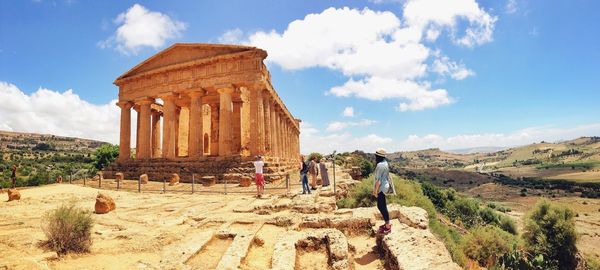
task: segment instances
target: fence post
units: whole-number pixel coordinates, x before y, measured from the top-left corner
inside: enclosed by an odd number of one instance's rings
[[[224,177],[224,194],[227,195],[227,177]]]
[[[69,180],[69,184],[72,184],[72,174],[70,171]]]
[[[333,186],[334,196],[336,193],[336,174],[335,170],[336,152],[335,150],[333,153]]]
[[[117,190],[121,189],[120,188],[120,182],[123,181],[124,181],[124,179],[120,179],[122,180],[117,181]]]
[[[288,194],[290,190],[289,191],[290,187],[289,183],[290,181],[290,174],[288,174],[290,173],[286,174],[286,189]]]
[[[163,178],[163,194],[166,193],[166,180],[167,179]]]
[[[195,174],[192,174],[192,185],[191,189],[193,195],[194,192],[195,178]]]
[[[83,178],[83,185],[85,188],[86,184],[86,180],[87,176]]]
[[[138,178],[138,193],[141,193],[141,178]]]

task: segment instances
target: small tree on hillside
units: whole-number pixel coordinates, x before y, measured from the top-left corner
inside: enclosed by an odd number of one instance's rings
[[[575,269],[576,265],[576,257],[577,249],[575,244],[577,239],[575,229],[574,212],[565,207],[552,204],[544,200],[537,204],[531,212],[527,214],[525,232],[523,235],[528,251],[532,254],[539,254],[543,255],[545,260],[558,269]]]
[[[94,157],[94,165],[96,169],[100,170],[104,168],[112,162],[118,157],[119,153],[119,147],[116,145],[109,144],[105,144],[96,149],[96,151]]]

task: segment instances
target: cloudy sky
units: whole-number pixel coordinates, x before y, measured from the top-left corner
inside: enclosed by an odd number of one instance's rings
[[[392,151],[437,147],[448,150],[484,146],[515,146],[543,140],[553,141],[600,134],[600,30],[596,12],[600,7],[600,2],[563,0],[552,1],[500,0],[395,0],[339,1],[121,1],[34,0],[30,1],[0,1],[0,130],[48,133],[118,142],[119,110],[114,104],[118,90],[111,81],[133,66],[175,42],[197,42],[249,44],[268,50],[267,61],[275,88],[293,114],[302,120],[302,152],[347,151],[357,149],[372,151],[380,146]]]

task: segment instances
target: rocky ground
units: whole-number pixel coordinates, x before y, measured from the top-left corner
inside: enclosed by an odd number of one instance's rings
[[[382,222],[376,208],[336,209],[334,192],[329,188],[320,189],[309,195],[300,195],[301,186],[293,181],[290,191],[274,189],[261,200],[249,194],[253,187],[248,187],[248,193],[221,194],[215,193],[188,194],[180,193],[140,193],[129,191],[101,190],[116,201],[116,210],[102,215],[94,214],[93,243],[90,254],[70,254],[60,258],[54,253],[39,246],[45,237],[40,227],[42,214],[69,200],[92,211],[99,189],[67,184],[58,184],[21,190],[22,200],[0,203],[0,269],[384,269],[459,269],[443,245],[428,229],[427,213],[422,209],[413,207],[390,206],[394,232],[385,236],[377,236],[372,233]],[[346,174],[341,179],[342,186],[352,185],[352,180]]]

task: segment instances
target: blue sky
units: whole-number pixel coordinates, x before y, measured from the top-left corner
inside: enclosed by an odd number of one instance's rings
[[[599,1],[530,1],[518,0],[478,1],[472,0],[334,1],[40,1],[0,1],[0,94],[3,104],[0,110],[0,130],[39,132],[99,139],[116,143],[118,138],[118,110],[114,103],[118,92],[112,81],[133,66],[175,42],[221,42],[250,44],[266,49],[269,54],[267,61],[275,88],[293,114],[302,120],[302,152],[360,149],[370,151],[382,146],[390,151],[429,148],[455,149],[482,146],[512,146],[543,140],[553,141],[600,134],[600,33],[596,12],[600,7]]]

